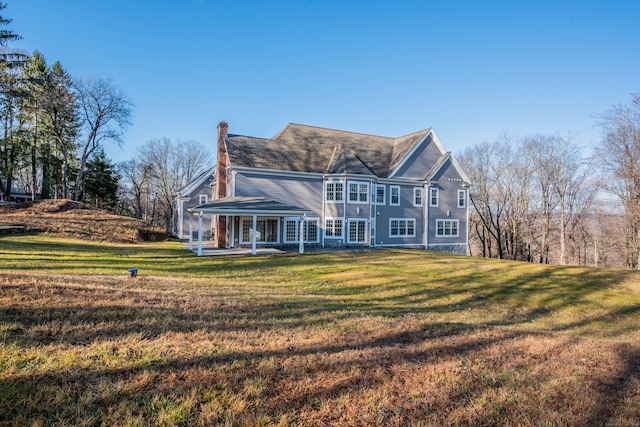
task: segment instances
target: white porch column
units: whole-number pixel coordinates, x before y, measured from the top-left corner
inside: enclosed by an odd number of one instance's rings
[[[257,251],[256,241],[257,227],[257,215],[253,215],[252,236],[252,255],[256,255]]]
[[[198,241],[197,252],[197,256],[202,256],[202,234],[203,222],[203,212],[201,211],[198,216]]]
[[[193,226],[192,215],[190,215],[188,216],[189,222],[189,229],[188,244],[188,248],[189,250],[193,250]]]
[[[304,253],[304,217],[300,217],[300,221],[299,240],[299,252],[300,254]]]

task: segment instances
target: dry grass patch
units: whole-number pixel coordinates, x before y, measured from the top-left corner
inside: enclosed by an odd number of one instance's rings
[[[295,279],[275,278],[270,282],[257,273],[254,281],[217,278],[214,270],[210,278],[141,277],[139,281],[113,276],[0,273],[0,407],[0,425],[514,425],[632,425],[640,420],[640,346],[634,340],[579,337],[533,330],[528,320],[517,325],[509,313],[493,316],[493,324],[487,325],[479,317],[497,308],[490,296],[475,297],[478,290],[452,291],[451,300],[435,285],[418,292],[411,283],[399,285],[392,270],[382,297],[366,287],[385,286],[379,276],[366,283],[351,282],[346,268],[341,278],[330,273],[316,277],[311,270],[298,270],[295,258],[275,258],[273,269],[285,268]],[[381,259],[364,256],[356,269],[371,269]],[[471,309],[478,312],[456,319],[456,311]],[[390,261],[396,260],[394,253],[386,254]]]
[[[164,240],[168,237],[163,231],[152,227],[140,220],[111,214],[99,209],[89,209],[84,203],[61,199],[59,200],[44,200],[20,204],[0,205],[0,224],[24,227],[26,231],[51,233],[57,235],[64,235],[96,241],[117,242],[135,242],[151,240]]]
[[[637,425],[640,418],[640,345],[638,341],[638,273],[613,270],[568,269],[453,257],[416,251],[398,251],[248,258],[199,258],[165,247],[136,246],[138,253],[124,251],[117,245],[103,245],[102,251],[72,255],[80,243],[46,238],[32,241],[38,249],[66,255],[51,268],[40,259],[30,258],[29,243],[19,244],[13,237],[0,239],[0,254],[19,253],[10,261],[0,261],[0,425],[467,425]],[[128,280],[121,267],[133,258],[144,265],[144,275]],[[32,272],[1,269],[22,260]],[[95,263],[89,270],[80,264]]]

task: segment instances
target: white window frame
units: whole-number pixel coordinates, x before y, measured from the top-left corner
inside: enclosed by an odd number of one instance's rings
[[[344,182],[341,180],[331,180],[325,182],[324,198],[326,202],[335,203],[343,203],[344,199]],[[329,194],[328,190],[330,184],[333,189],[331,193],[333,195],[331,199],[329,198]],[[336,186],[337,183],[341,186],[341,189],[338,193]],[[341,198],[337,198],[339,193]]]
[[[369,195],[370,189],[369,182],[361,181],[347,181],[347,199],[348,203],[359,204],[365,204],[369,202]],[[352,200],[351,197],[352,192],[351,191],[351,186],[356,184],[357,193],[356,191],[357,200]],[[364,195],[364,201],[362,198]]]
[[[458,208],[465,208],[467,203],[466,202],[467,198],[467,194],[466,190],[458,190],[458,194],[457,205]]]
[[[424,192],[422,187],[414,187],[413,192],[413,205],[417,207],[419,206],[423,206],[424,200]],[[419,202],[417,201],[418,197],[418,193],[420,198]]]
[[[400,206],[401,202],[401,197],[400,186],[394,185],[392,185],[388,188],[390,188],[389,195],[390,193],[389,205],[392,206]],[[394,190],[397,190],[397,201],[395,202],[393,201],[394,195]]]
[[[283,239],[285,244],[294,243],[299,243],[300,218],[296,217],[288,217],[284,219],[284,230]],[[304,243],[319,243],[320,239],[320,229],[319,218],[312,217],[304,219]],[[316,226],[316,238],[313,240],[309,240],[309,223],[314,222]],[[288,225],[292,223],[293,224],[292,229],[294,232],[293,240],[288,238]]]
[[[298,243],[299,241],[298,237],[299,231],[299,218],[295,217],[285,218],[284,221],[283,239],[284,243]],[[288,237],[289,227],[292,223],[293,239],[289,239]]]
[[[375,190],[375,204],[378,205],[385,205],[386,199],[386,185],[382,184],[377,184],[374,186]],[[378,190],[382,190],[381,196],[382,200],[380,201],[379,202],[378,197],[379,195]]]
[[[208,201],[208,195],[206,194],[199,194],[199,205],[206,204]]]
[[[367,244],[367,219],[349,219],[347,222],[347,241],[350,245],[352,243],[359,244]],[[359,236],[356,236],[356,240],[351,240],[351,225],[359,223],[364,223],[364,231],[363,240],[358,239]],[[356,230],[356,234],[360,234],[357,232],[360,230]]]
[[[276,245],[280,243],[280,222],[278,218],[268,217],[261,217],[257,219],[257,227],[259,228],[260,222],[265,222],[265,229],[266,227],[266,221],[274,221],[276,225],[276,233],[275,231],[276,241],[256,240],[258,244],[270,244]],[[252,231],[253,225],[253,218],[249,217],[242,217],[240,220],[240,234],[239,238],[241,244],[248,244],[252,243],[251,239],[247,240],[244,239],[244,225],[245,221],[249,223],[249,231]]]
[[[429,206],[432,207],[438,207],[439,205],[439,190],[440,189],[431,187],[429,190]],[[434,201],[434,194],[435,196],[435,204]]]
[[[304,233],[305,243],[319,243],[320,239],[320,229],[321,231],[319,218],[313,218],[309,217],[311,218],[305,218],[304,221]],[[309,227],[312,222],[315,223],[316,231],[316,236],[314,240],[310,240],[309,237]]]
[[[389,218],[389,237],[393,238],[416,237],[416,218]],[[397,226],[395,227],[399,231],[395,234],[392,233],[393,229],[393,223],[397,221]],[[408,223],[412,223],[412,232],[410,235],[408,232],[410,228]],[[404,226],[401,225],[404,221]],[[401,231],[404,230],[404,233]]]
[[[446,218],[448,219],[436,219],[436,237],[442,237],[446,238],[453,237],[459,237],[459,230],[460,232],[459,223],[459,219],[452,219]],[[456,233],[454,234],[452,233],[453,229],[453,224],[455,224],[455,229]],[[443,224],[442,229],[442,233],[440,232],[441,228],[440,226],[441,222]],[[446,234],[448,228],[450,234]],[[449,226],[447,227],[446,223],[449,223]]]
[[[334,239],[342,239],[344,235],[345,223],[344,218],[325,218],[325,225],[324,234],[325,238]],[[340,223],[340,233],[339,235],[335,233],[336,229],[336,223],[338,220]],[[331,230],[332,234],[327,234],[327,230]],[[331,221],[331,226],[328,225],[328,221]]]

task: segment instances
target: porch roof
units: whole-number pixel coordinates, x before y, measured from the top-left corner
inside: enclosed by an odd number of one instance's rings
[[[269,199],[258,197],[226,197],[193,207],[188,209],[188,212],[197,214],[204,213],[216,215],[235,216],[253,215],[266,216],[292,216],[303,217],[311,211]]]

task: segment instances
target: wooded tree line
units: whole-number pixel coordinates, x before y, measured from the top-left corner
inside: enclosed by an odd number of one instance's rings
[[[42,54],[37,51],[30,55],[10,49],[9,43],[20,37],[7,29],[1,29],[0,34],[0,116],[2,123],[0,147],[0,200],[16,200],[16,194],[11,191],[16,188],[24,191],[20,196],[30,199],[67,198],[80,201],[121,214],[133,216],[170,230],[173,212],[173,196],[181,187],[212,165],[211,156],[205,148],[193,141],[172,141],[167,138],[151,140],[138,150],[133,160],[116,165],[106,157],[104,143],[123,144],[125,131],[132,123],[133,103],[112,80],[100,78],[72,78],[59,61],[49,65]],[[0,27],[6,27],[12,20],[0,18]],[[0,3],[0,12],[7,6]]]
[[[461,160],[473,183],[470,193],[470,247],[473,255],[532,262],[600,266],[614,266],[638,269],[640,262],[640,97],[634,95],[630,104],[615,106],[595,119],[603,131],[602,143],[591,153],[586,153],[572,136],[545,135],[517,138],[507,135],[492,143],[477,143],[463,152]]]

